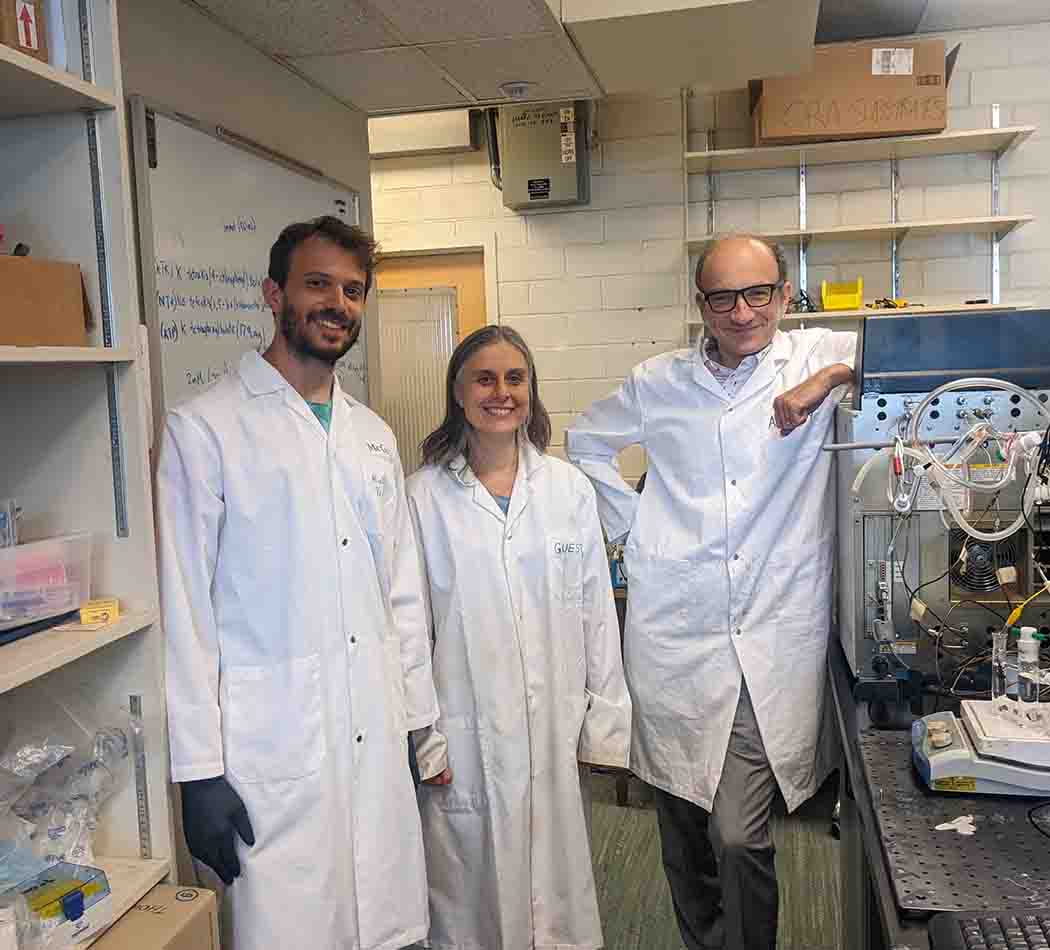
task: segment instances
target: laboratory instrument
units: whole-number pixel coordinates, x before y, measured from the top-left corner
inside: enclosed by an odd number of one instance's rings
[[[1043,329],[1048,311],[1022,310],[996,313],[878,314],[866,318],[858,335],[857,384],[850,401],[837,407],[835,450],[838,458],[838,629],[858,700],[867,700],[876,725],[909,725],[925,694],[962,702],[958,716],[941,711],[913,726],[913,755],[921,776],[936,790],[1050,796],[1050,707],[1040,700],[1050,684],[1038,654],[1050,631],[1050,343]]]

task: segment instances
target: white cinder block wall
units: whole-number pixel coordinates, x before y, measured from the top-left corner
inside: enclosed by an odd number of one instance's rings
[[[483,235],[497,235],[500,320],[519,328],[536,351],[543,397],[554,418],[556,447],[573,415],[616,386],[633,365],[651,355],[682,345],[685,320],[696,316],[684,278],[685,207],[691,235],[703,233],[707,224],[707,179],[702,174],[688,177],[688,195],[683,193],[681,100],[676,92],[658,96],[609,98],[599,104],[597,125],[602,147],[593,164],[592,203],[579,209],[520,215],[504,210],[483,151],[466,156],[380,160],[371,167],[377,238],[390,249],[478,243]],[[1036,124],[1038,132],[1001,161],[1001,213],[1034,213],[1038,219],[1009,235],[1001,245],[1002,300],[1050,305],[1050,21],[1042,25],[943,34],[949,46],[963,44],[950,88],[950,130],[991,126],[991,104],[1000,103],[1000,124]],[[902,293],[932,303],[990,295],[990,243],[985,236],[951,235],[938,238],[906,238],[901,245]],[[901,161],[900,219],[958,217],[991,213],[989,157],[966,155]],[[811,227],[890,220],[889,165],[877,163],[810,168],[808,178],[808,219]],[[797,226],[797,172],[776,170],[718,175],[715,230],[762,230]],[[890,293],[888,241],[813,242],[807,255],[810,294],[819,295],[820,280],[864,277],[866,298]],[[746,90],[713,96],[696,94],[687,99],[689,147],[701,149],[711,128],[718,148],[750,145]],[[625,473],[637,476],[645,465],[640,452],[624,457]]]

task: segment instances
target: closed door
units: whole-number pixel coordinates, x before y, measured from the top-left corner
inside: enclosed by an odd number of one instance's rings
[[[484,261],[482,252],[440,253],[386,256],[381,259],[376,271],[376,286],[380,291],[394,289],[425,289],[433,287],[450,287],[455,289],[457,306],[457,336],[461,339],[488,323],[485,299]]]
[[[394,431],[406,476],[421,466],[420,442],[442,422],[445,409],[445,374],[457,337],[457,296],[454,288],[434,287],[422,289],[390,290],[381,288],[378,292],[382,386],[382,416]]]

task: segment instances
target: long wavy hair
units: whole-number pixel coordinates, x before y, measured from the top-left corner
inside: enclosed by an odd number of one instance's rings
[[[547,411],[541,402],[534,359],[528,346],[520,334],[509,326],[490,325],[473,332],[460,342],[451,357],[446,374],[446,412],[442,424],[423,440],[421,447],[424,465],[444,465],[456,458],[459,454],[468,455],[467,435],[471,425],[456,397],[456,390],[463,367],[476,352],[489,345],[504,342],[516,348],[524,358],[528,373],[530,397],[529,414],[522,428],[525,436],[539,452],[545,452],[551,440],[551,422]]]

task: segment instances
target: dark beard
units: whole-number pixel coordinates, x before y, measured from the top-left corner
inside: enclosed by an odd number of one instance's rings
[[[307,337],[304,330],[308,323],[325,319],[347,323],[345,316],[335,310],[316,310],[307,315],[301,323],[291,302],[286,302],[280,317],[279,328],[291,351],[300,356],[315,359],[333,366],[352,348],[360,335],[361,321],[355,321],[349,326],[348,341],[345,346],[337,350],[316,348]]]

